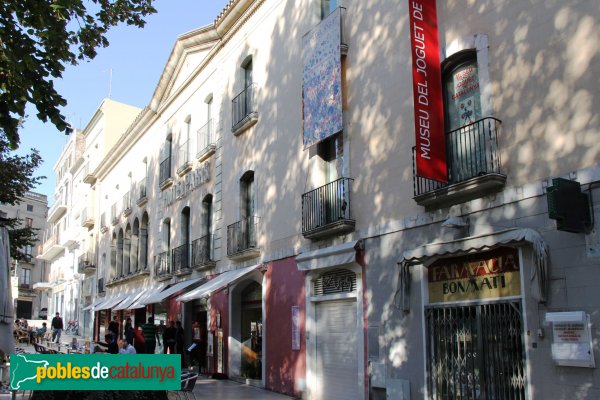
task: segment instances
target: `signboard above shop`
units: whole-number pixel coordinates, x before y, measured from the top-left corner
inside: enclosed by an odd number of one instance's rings
[[[429,303],[438,303],[466,301],[485,299],[513,297],[521,295],[520,269],[517,249],[506,247],[467,256],[449,258],[438,260],[428,267]]]

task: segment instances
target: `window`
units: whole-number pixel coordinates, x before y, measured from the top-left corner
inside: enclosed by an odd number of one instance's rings
[[[242,73],[241,80],[242,86],[242,90],[232,101],[232,132],[237,135],[256,123],[258,119],[257,111],[254,102],[254,93],[256,89],[253,80],[253,61],[252,56],[248,56],[241,65]]]
[[[188,116],[185,120],[184,124],[182,137],[180,139],[181,143],[179,149],[179,161],[178,159],[179,166],[178,173],[188,165],[189,159],[189,149],[191,129],[191,116]]]
[[[489,140],[486,133],[490,133],[482,122],[483,116],[476,50],[466,50],[454,55],[445,62],[443,73],[443,82],[448,169],[449,173],[449,181],[453,183],[460,182],[476,176],[480,176],[491,170],[491,166],[487,166],[486,155]]]
[[[321,19],[323,19],[327,17],[333,10],[339,6],[339,1],[337,0],[321,0]]]
[[[161,150],[160,160],[161,160],[160,164],[159,179],[159,185],[163,185],[171,176],[171,165],[172,143],[172,136],[169,134]]]
[[[321,167],[322,177],[325,183],[330,183],[342,177],[343,159],[343,138],[341,132],[324,140],[317,145],[317,152],[322,162]]]
[[[32,228],[33,226],[33,219],[31,218],[26,217],[25,219],[26,225],[28,228]]]
[[[22,268],[20,272],[21,279],[20,284],[29,286],[31,283],[31,270],[27,268]]]
[[[33,205],[29,204],[27,204],[27,211],[29,212],[33,212],[34,208]]]

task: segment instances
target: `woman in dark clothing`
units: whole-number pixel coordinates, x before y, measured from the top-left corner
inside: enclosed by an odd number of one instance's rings
[[[181,321],[176,321],[175,344],[176,350],[176,354],[181,354],[181,365],[183,368],[185,364],[184,359],[184,331],[182,326]]]
[[[119,353],[119,349],[115,336],[111,333],[105,335],[105,340],[108,345],[107,353],[113,354],[117,354]]]
[[[132,326],[132,322],[130,317],[129,316],[126,320],[124,328],[124,334],[125,338],[129,344],[133,344],[134,342],[134,330]]]

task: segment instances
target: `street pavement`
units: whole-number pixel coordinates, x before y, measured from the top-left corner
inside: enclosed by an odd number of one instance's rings
[[[276,393],[264,389],[230,380],[217,380],[204,376],[200,375],[194,388],[193,392],[197,399],[241,400],[251,399],[258,400],[289,400],[294,398]],[[31,353],[35,353],[33,346],[21,343],[16,346],[23,348],[25,352]],[[77,336],[68,335],[63,332],[61,342],[66,343],[70,343],[73,337],[82,338]],[[19,400],[29,398],[30,393],[20,391],[16,394],[15,398]],[[13,398],[11,393],[3,391],[0,395],[0,400],[8,400]],[[176,392],[169,392],[169,399],[177,399]]]

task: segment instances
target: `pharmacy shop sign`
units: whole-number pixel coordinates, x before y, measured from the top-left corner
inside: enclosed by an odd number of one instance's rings
[[[511,297],[519,296],[521,292],[520,272],[518,256],[518,250],[510,248],[502,248],[491,251],[484,252],[462,257],[458,257],[438,260],[428,267],[428,281],[429,303],[440,303]]]

